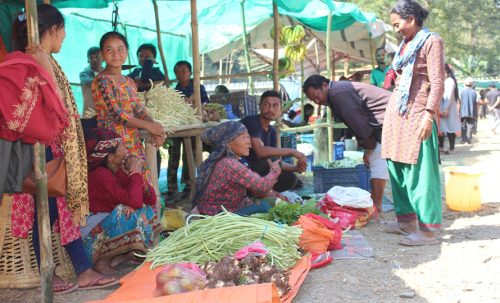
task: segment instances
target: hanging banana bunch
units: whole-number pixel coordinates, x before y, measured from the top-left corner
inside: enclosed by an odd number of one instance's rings
[[[292,44],[300,44],[305,36],[305,32],[304,28],[300,25],[295,25],[297,26],[286,26],[282,28],[283,38],[284,41],[287,45]]]
[[[295,66],[293,62],[288,57],[284,57],[279,59],[279,67],[280,77],[282,78],[289,75],[293,74],[295,71]]]

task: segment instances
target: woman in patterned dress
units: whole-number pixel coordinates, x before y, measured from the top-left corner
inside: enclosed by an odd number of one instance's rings
[[[103,128],[94,128],[86,136],[86,145],[89,173],[89,197],[91,216],[88,218],[83,240],[87,252],[92,258],[98,271],[106,273],[115,273],[114,267],[124,261],[134,259],[133,251],[144,252],[153,245],[153,241],[161,229],[154,211],[157,196],[149,183],[145,181],[141,173],[142,160],[135,156],[130,156],[124,146],[120,135],[113,131]]]
[[[153,120],[149,115],[143,104],[139,102],[136,85],[133,79],[127,77],[122,75],[122,66],[127,58],[128,54],[128,43],[125,37],[121,34],[117,32],[108,32],[102,36],[100,43],[100,47],[103,59],[106,63],[106,67],[94,80],[92,87],[95,108],[97,116],[97,123],[98,127],[108,128],[118,133],[122,138],[124,146],[131,154],[145,160],[144,149],[140,137],[139,129],[144,129],[150,133],[156,146],[161,146],[165,140],[165,133],[161,124]],[[150,181],[149,170],[143,170]]]
[[[110,286],[118,283],[118,279],[103,276],[92,268],[92,264],[85,252],[79,228],[85,221],[88,211],[87,168],[84,140],[75,100],[67,78],[62,69],[52,56],[53,53],[58,53],[61,49],[63,41],[66,35],[64,17],[55,7],[47,4],[42,4],[37,7],[40,44],[27,47],[27,32],[26,15],[20,15],[16,20],[13,27],[14,48],[32,55],[35,60],[48,74],[47,80],[52,81],[57,90],[56,94],[67,110],[69,125],[65,128],[62,143],[47,145],[47,162],[54,157],[64,157],[66,164],[66,193],[64,197],[48,197],[50,223],[59,228],[61,243],[67,251],[77,275],[76,283],[65,281],[54,272],[53,287],[54,294],[63,294],[77,289],[92,289]],[[12,201],[13,205],[12,223],[13,229],[25,230],[24,236],[27,236],[27,230],[33,226],[33,247],[39,264],[40,257],[38,227],[37,216],[33,196],[28,194],[15,194]]]
[[[245,126],[239,122],[229,121],[209,129],[202,134],[202,140],[213,148],[209,157],[200,165],[196,186],[195,204],[201,214],[214,215],[222,211],[222,206],[228,211],[243,215],[248,215],[261,212],[266,212],[271,208],[266,201],[252,201],[247,196],[247,190],[258,196],[278,196],[272,190],[281,171],[279,160],[272,163],[270,171],[265,177],[261,177],[239,161],[242,156],[248,156],[251,145],[249,135]]]
[[[435,120],[444,90],[444,63],[443,40],[436,34],[422,26],[429,12],[414,0],[401,0],[393,8],[390,15],[391,22],[396,32],[401,34],[403,38],[392,65],[398,74],[396,86],[386,111],[382,139],[382,157],[387,159],[391,182],[397,222],[385,222],[387,231],[405,235],[400,244],[409,246],[437,244],[436,232],[440,228],[442,220],[442,206],[438,159],[438,134]]]

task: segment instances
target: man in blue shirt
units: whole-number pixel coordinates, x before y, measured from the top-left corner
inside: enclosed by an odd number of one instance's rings
[[[172,138],[168,149],[169,155],[167,179],[168,181],[168,185],[167,200],[173,199],[175,194],[178,190],[177,181],[177,172],[180,159],[182,142],[182,138]],[[194,92],[193,81],[191,78],[192,72],[192,67],[190,63],[186,61],[178,61],[173,68],[178,82],[175,88],[185,96],[188,103],[193,104],[193,97]],[[185,182],[190,178],[195,176],[189,176],[188,168],[186,164],[187,160],[184,153],[183,158],[183,167],[181,181],[186,183],[186,187],[184,193],[189,193],[189,182]],[[203,85],[200,85],[201,95],[201,103],[204,104],[209,103],[209,98]],[[195,149],[195,142],[192,140],[192,148]]]
[[[128,76],[136,82],[139,92],[145,91],[149,89],[151,84],[149,80],[152,80],[153,82],[165,80],[165,76],[158,67],[152,67],[156,62],[156,58],[157,52],[156,47],[152,44],[143,44],[139,46],[137,51],[137,55],[139,62],[140,67],[134,69]]]
[[[103,70],[102,65],[103,60],[101,56],[101,52],[99,47],[90,47],[87,52],[87,57],[89,65],[79,75],[81,84],[84,104],[83,105],[83,117],[88,119],[96,115],[87,116],[91,113],[87,110],[94,110],[94,106],[92,92],[92,83],[95,77]]]
[[[471,87],[475,84],[471,77],[467,77],[464,82],[465,88],[461,91],[460,95],[459,104],[460,109],[459,111],[462,124],[461,137],[462,135],[462,143],[472,144],[472,136],[473,130],[477,116],[477,92]]]
[[[280,192],[292,189],[297,185],[297,178],[294,172],[304,172],[307,166],[306,158],[303,154],[294,149],[288,148],[277,148],[277,141],[276,130],[269,124],[281,115],[281,97],[279,93],[275,91],[265,91],[261,97],[259,106],[260,112],[258,115],[253,115],[245,117],[240,122],[247,127],[251,140],[251,147],[249,156],[244,158],[248,162],[248,167],[262,176],[268,175],[270,168],[270,163],[280,157],[287,157],[292,156],[298,160],[296,165],[292,165],[282,162],[282,171],[273,190]]]

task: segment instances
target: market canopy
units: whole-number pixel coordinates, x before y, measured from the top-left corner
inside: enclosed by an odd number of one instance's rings
[[[114,2],[118,7],[118,31],[125,33],[130,45],[129,64],[137,64],[136,49],[141,43],[152,43],[157,46],[156,26],[152,1],[123,0],[119,1],[97,0],[52,0],[53,4],[60,8],[65,17],[67,35],[61,53],[56,55],[71,82],[79,83],[79,74],[87,65],[86,51],[90,47],[98,45],[100,37],[106,32],[112,30],[111,21],[115,7]],[[332,44],[334,49],[360,57],[360,50],[356,44],[362,45],[361,40],[365,40],[362,52],[365,58],[371,58],[365,41],[374,35],[370,29],[376,20],[375,14],[361,12],[356,5],[328,0],[274,0],[281,15],[301,23],[321,35],[326,32],[327,15],[333,13],[332,30],[336,31]],[[198,0],[199,48],[201,54],[205,53],[216,58],[229,54],[228,50],[233,49],[242,37],[243,27],[241,15],[241,1],[229,0]],[[179,60],[192,60],[190,0],[157,0],[158,5],[162,44],[166,58],[169,75],[173,75],[173,65]],[[258,31],[266,33],[250,39],[253,45],[261,44],[270,39],[269,35],[273,11],[271,0],[244,0],[247,32]],[[14,0],[0,1],[1,33],[7,45],[10,45],[10,26],[18,11],[24,6],[24,1]]]

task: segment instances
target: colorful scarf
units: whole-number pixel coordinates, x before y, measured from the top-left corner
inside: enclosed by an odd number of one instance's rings
[[[421,49],[425,42],[433,33],[424,27],[416,34],[412,41],[409,42],[403,55],[401,55],[402,50],[406,43],[402,41],[393,61],[393,68],[397,71],[402,70],[402,75],[399,84],[398,90],[400,95],[397,103],[399,113],[402,115],[406,113],[408,109],[409,94],[413,76],[413,70],[416,59],[417,52]]]
[[[68,113],[62,100],[58,95],[54,81],[47,71],[35,61],[32,56],[21,52],[15,52],[6,56],[5,61],[0,66],[0,138],[9,141],[21,140],[25,143],[32,144],[37,142],[54,146],[60,144],[62,139],[64,130],[69,124]]]
[[[102,165],[108,154],[112,154],[116,152],[116,149],[120,142],[122,142],[121,136],[117,133],[109,129],[103,128],[94,128],[90,130],[86,136],[85,141],[87,154],[87,158],[89,171],[93,171],[98,167]]]
[[[87,160],[84,140],[82,128],[74,96],[67,78],[62,69],[52,56],[48,56],[53,69],[56,83],[61,92],[64,103],[69,114],[69,125],[65,130],[65,138],[63,139],[62,146],[66,163],[67,180],[66,199],[69,208],[72,212],[75,223],[85,226],[86,217],[89,213]]]
[[[202,133],[202,138],[203,142],[213,147],[212,148],[210,155],[201,165],[198,170],[198,176],[196,180],[196,193],[194,199],[195,203],[200,198],[204,190],[208,184],[209,178],[218,160],[226,156],[235,156],[229,147],[228,143],[242,133],[247,131],[246,127],[238,121],[228,121],[211,128]]]

